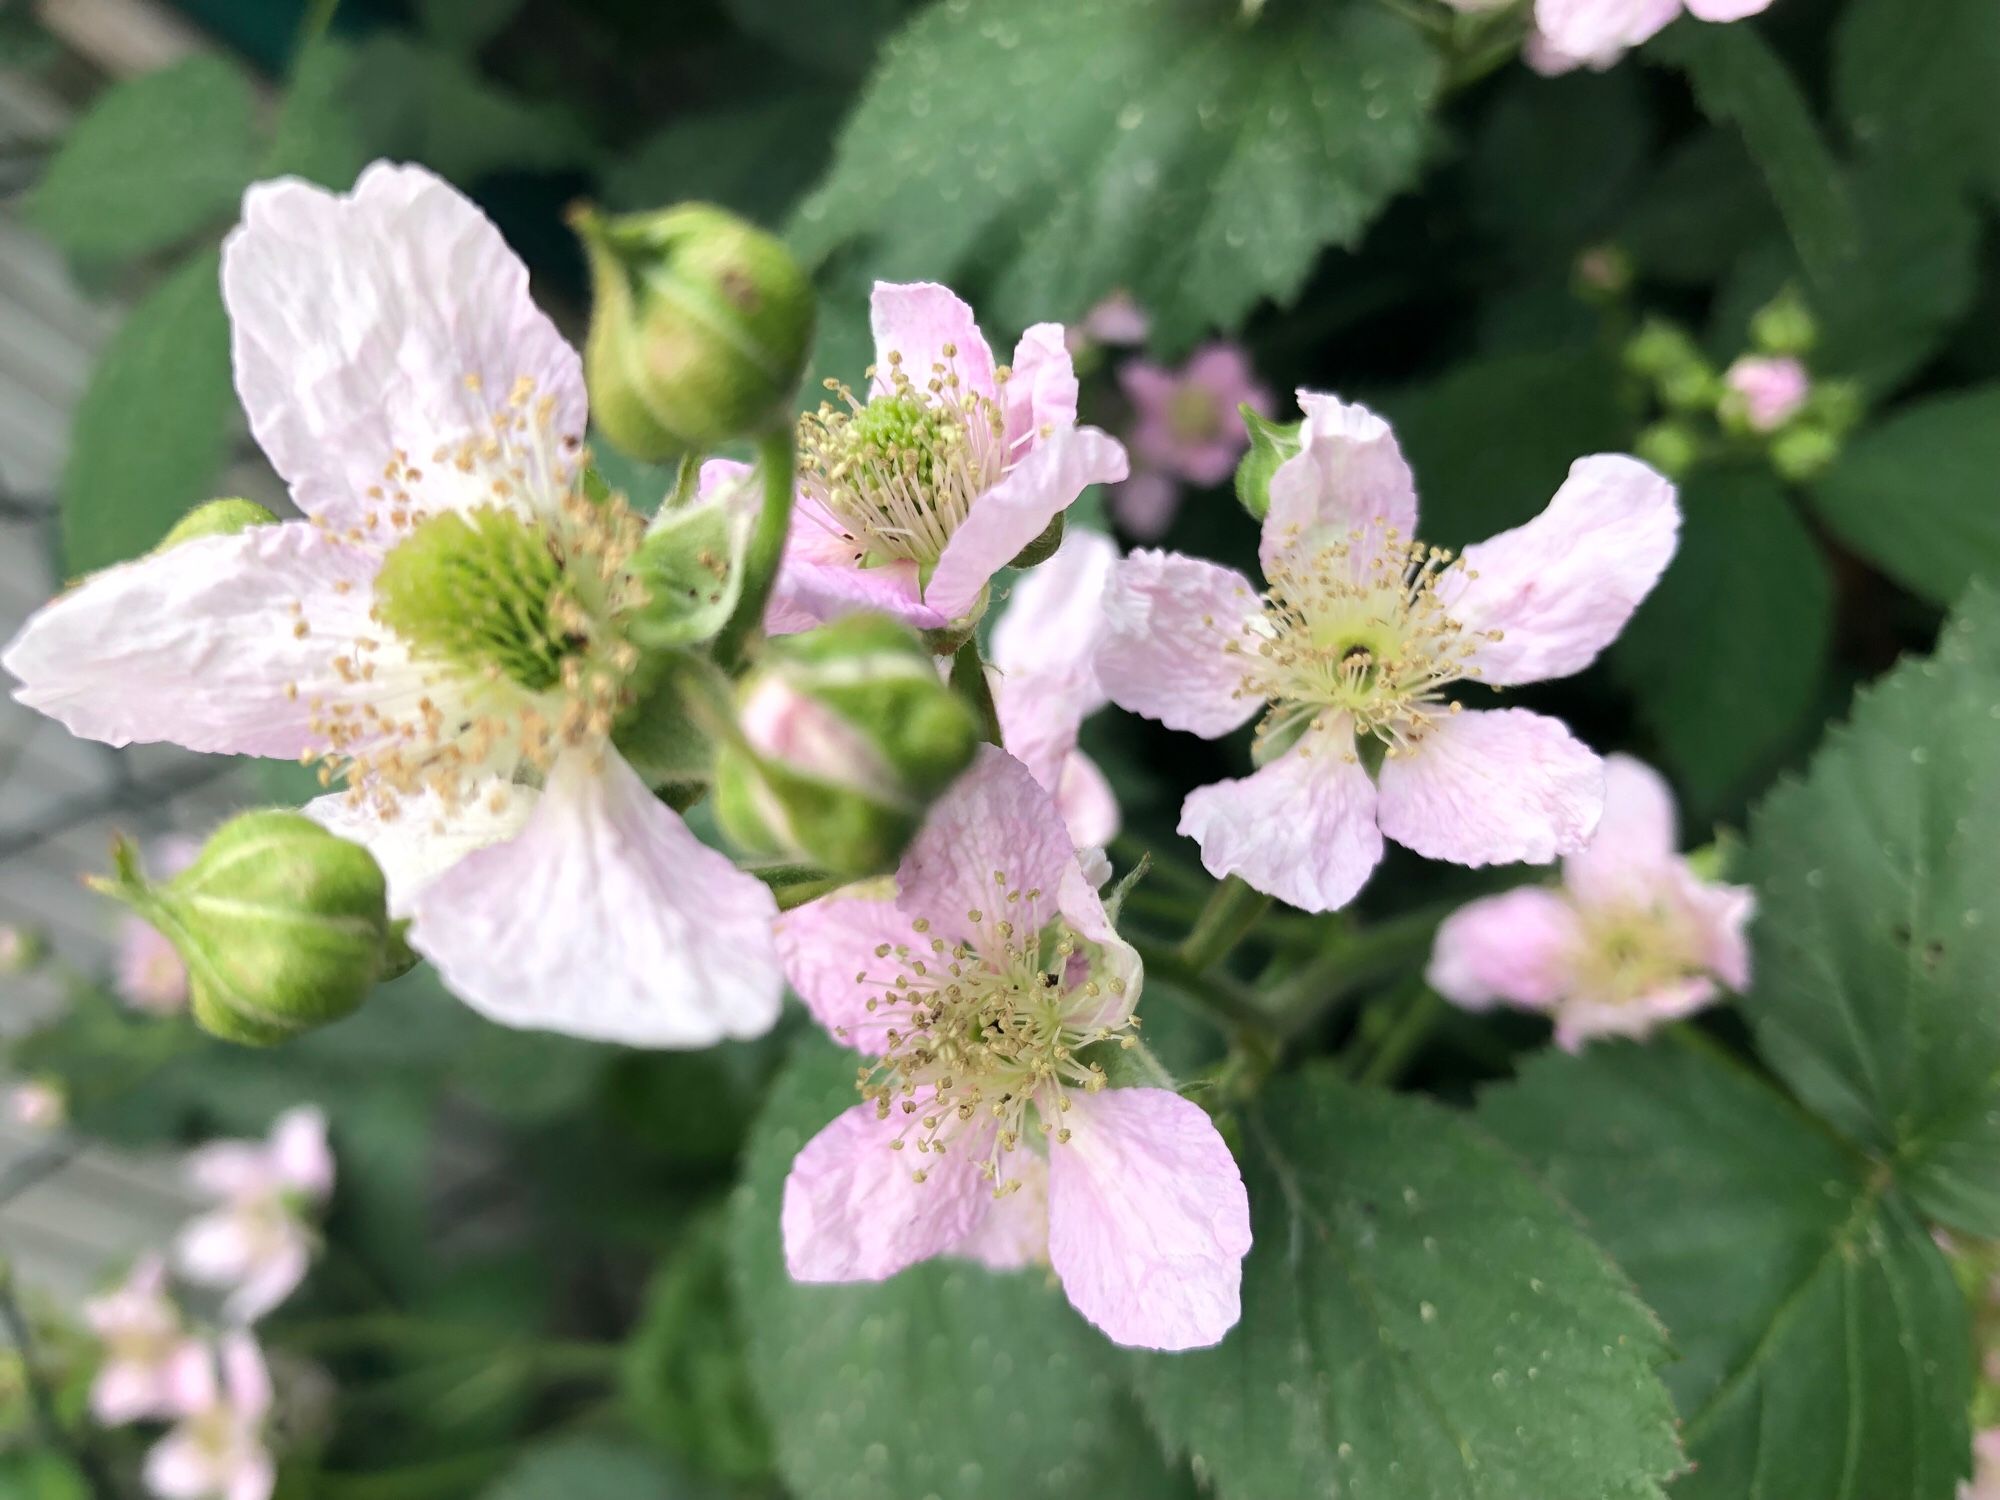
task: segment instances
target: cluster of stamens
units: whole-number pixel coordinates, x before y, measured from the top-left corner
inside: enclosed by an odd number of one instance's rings
[[[837,397],[800,418],[797,437],[802,489],[832,516],[853,548],[857,566],[895,560],[934,563],[978,496],[995,484],[1011,463],[1003,411],[998,401],[968,387],[955,366],[956,346],[948,344],[921,384],[904,368],[901,354],[889,353],[886,373],[871,365],[866,375],[873,394],[864,403],[845,384],[829,379],[825,385]],[[1010,373],[1003,366],[995,375],[1002,389]]]
[[[1023,1145],[1031,1106],[1051,1144],[1067,1143],[1068,1090],[1098,1091],[1107,1082],[1103,1067],[1078,1056],[1088,1045],[1115,1038],[1131,1046],[1138,1019],[1130,1013],[1124,979],[1094,973],[1087,946],[1059,919],[1037,932],[1020,929],[1005,914],[1041,900],[1038,888],[1024,892],[995,871],[994,910],[972,909],[964,915],[975,940],[946,942],[926,919],[913,923],[923,946],[882,944],[874,950],[878,965],[855,975],[857,985],[878,989],[866,1009],[885,1018],[882,1054],[859,1071],[859,1087],[882,1119],[905,1122],[891,1145],[925,1156],[957,1149],[961,1136],[985,1142],[984,1122],[994,1127],[981,1169],[999,1196],[1019,1190],[1021,1178],[1009,1170],[1008,1158]],[[920,1164],[911,1175],[922,1183],[929,1170]]]
[[[1579,910],[1582,926],[1571,962],[1577,996],[1602,1004],[1625,1004],[1705,972],[1700,934],[1681,913],[1668,904],[1633,899]]]
[[[1311,549],[1290,546],[1271,565],[1261,610],[1226,647],[1245,661],[1238,695],[1271,704],[1257,731],[1259,739],[1288,744],[1305,731],[1322,731],[1345,718],[1359,741],[1375,741],[1389,757],[1404,753],[1424,738],[1439,718],[1459,711],[1444,691],[1453,683],[1480,675],[1474,653],[1500,632],[1469,632],[1449,611],[1439,587],[1447,578],[1463,575],[1462,562],[1447,550],[1404,539],[1391,527],[1378,532],[1353,531]]]

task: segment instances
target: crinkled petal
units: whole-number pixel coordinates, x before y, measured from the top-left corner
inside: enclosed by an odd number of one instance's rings
[[[697,1047],[765,1032],[779,1014],[783,982],[771,929],[776,904],[764,884],[697,840],[673,811],[656,800],[624,760],[608,750],[598,758],[573,753],[558,760],[542,796],[519,836],[468,855],[424,888],[417,898],[410,942],[437,966],[447,986],[482,1014],[504,1024],[638,1046]]]
[[[991,350],[969,305],[946,287],[935,283],[875,283],[871,298],[871,323],[875,345],[876,391],[887,388],[894,357],[900,355],[900,368],[921,392],[939,367],[958,373],[962,388],[990,399],[996,398],[995,366]]]
[[[908,917],[928,921],[931,931],[948,942],[966,938],[978,949],[984,938],[997,947],[996,925],[1004,921],[1020,932],[1038,931],[1057,912],[1057,895],[1064,873],[1076,867],[1074,847],[1053,797],[1018,760],[997,747],[982,746],[972,765],[933,805],[921,830],[906,852],[899,871],[897,904]]]
[[[1719,986],[1708,977],[1696,976],[1664,984],[1646,994],[1609,1002],[1578,996],[1564,1001],[1556,1011],[1555,1041],[1565,1051],[1576,1052],[1590,1040],[1613,1037],[1643,1038],[1670,1021],[1698,1012],[1713,1003],[1719,995]]]
[[[1244,651],[1253,649],[1262,615],[1258,592],[1240,572],[1200,559],[1143,548],[1120,562],[1105,592],[1105,632],[1096,657],[1097,677],[1113,703],[1174,728],[1214,739],[1237,728],[1257,714],[1262,702],[1244,691]]]
[[[1377,790],[1350,750],[1351,738],[1344,723],[1334,732],[1310,736],[1250,776],[1199,788],[1185,799],[1177,831],[1199,842],[1203,865],[1218,878],[1235,874],[1255,888],[1307,911],[1324,912],[1346,905],[1363,886],[1382,856],[1383,844],[1377,825]]]
[[[1538,1009],[1548,1008],[1569,991],[1580,934],[1575,910],[1554,891],[1539,887],[1525,887],[1469,903],[1447,918],[1437,932],[1425,980],[1443,997],[1468,1010],[1485,1010],[1497,1002]]]
[[[1536,0],[1534,18],[1537,34],[1552,63],[1559,60],[1568,67],[1581,64],[1602,70],[1630,48],[1647,40],[1672,21],[1681,11],[1683,0]]]
[[[237,388],[253,432],[304,512],[343,528],[360,524],[395,491],[383,471],[399,454],[426,476],[403,484],[423,508],[440,509],[489,498],[492,474],[466,475],[453,463],[433,460],[438,450],[482,438],[546,401],[551,435],[519,460],[549,473],[568,462],[559,440],[584,433],[586,404],[580,359],[529,297],[527,269],[480,210],[448,184],[421,168],[378,163],[367,169],[350,195],[337,195],[292,178],[257,184],[245,194],[242,222],[223,244],[222,285],[230,316]]]
[[[17,700],[58,720],[74,734],[116,746],[165,741],[203,752],[293,758],[326,742],[310,723],[324,713],[324,704],[354,695],[333,664],[359,636],[381,632],[367,621],[371,583],[380,555],[367,548],[339,543],[307,523],[287,523],[195,540],[100,572],[35,613],[0,658],[0,662],[20,683]]]
[[[946,615],[922,602],[917,565],[903,560],[864,567],[859,564],[854,543],[825,508],[802,494],[796,499],[785,554],[765,616],[765,629],[772,635],[796,633],[858,611],[878,609],[918,629],[938,628],[947,622]]]
[[[835,893],[781,914],[776,923],[776,944],[788,980],[812,1014],[836,1040],[874,1056],[887,1050],[885,1031],[894,1026],[909,1030],[907,1010],[892,1003],[894,979],[902,972],[901,950],[927,958],[932,938],[914,930],[909,917],[900,911],[894,900]]]
[[[1680,513],[1674,485],[1640,461],[1617,454],[1579,459],[1547,508],[1535,520],[1465,550],[1462,569],[1446,574],[1439,584],[1440,599],[1473,638],[1498,630],[1499,640],[1479,640],[1471,659],[1483,681],[1499,686],[1564,677],[1584,669],[1615,639],[1664,571],[1676,550]]]
[[[1128,469],[1124,448],[1113,438],[1094,428],[1062,427],[1050,433],[1015,464],[994,486],[976,498],[945,546],[923,592],[924,602],[951,620],[970,612],[990,579],[1035,539],[1091,485],[1125,479]]]
[[[1055,792],[1057,802],[1074,844],[1080,850],[1106,845],[1118,834],[1123,817],[1111,784],[1096,762],[1080,751],[1074,751],[1063,760]]]
[[[1064,1117],[1072,1138],[1049,1149],[1049,1256],[1073,1306],[1118,1344],[1167,1350],[1209,1346],[1219,1341],[1240,1317],[1241,1262],[1252,1244],[1248,1202],[1237,1164],[1204,1110],[1164,1089],[1131,1088],[1071,1094],[1072,1108]]]
[[[1387,422],[1364,406],[1345,403],[1332,396],[1301,390],[1296,394],[1304,417],[1300,431],[1301,449],[1277,468],[1269,483],[1270,506],[1262,527],[1259,558],[1267,575],[1272,575],[1285,559],[1360,534],[1353,546],[1357,564],[1374,557],[1393,539],[1412,540],[1417,524],[1417,499],[1411,471]]]
[[[1564,885],[1583,903],[1599,903],[1625,899],[1659,879],[1662,872],[1676,861],[1678,842],[1677,813],[1672,791],[1660,773],[1630,756],[1614,754],[1604,758],[1604,812],[1586,847],[1566,857],[1563,868]]]
[[[1049,1263],[1048,1170],[1046,1159],[1023,1150],[1006,1160],[1020,1187],[992,1200],[987,1212],[967,1237],[954,1247],[951,1253],[979,1262],[991,1270],[1003,1272]]]
[[[1573,737],[1560,721],[1524,710],[1466,711],[1440,719],[1412,749],[1385,760],[1380,772],[1379,821],[1383,834],[1427,857],[1470,866],[1519,862],[1543,864],[1582,848],[1594,830],[1603,809],[1604,779],[1601,759]]]
[[[909,1124],[898,1112],[879,1119],[874,1102],[859,1103],[835,1118],[799,1152],[784,1186],[781,1221],[787,1264],[793,1279],[804,1282],[878,1281],[927,1258],[954,1249],[971,1235],[992,1204],[992,1190],[978,1166],[989,1153],[992,1125],[979,1122],[944,1153],[917,1150],[913,1131],[900,1150],[892,1145]],[[918,1170],[926,1174],[923,1182],[912,1180]]]
[[[413,913],[417,896],[427,884],[473,851],[516,837],[528,822],[539,795],[534,789],[489,778],[457,807],[449,810],[436,791],[425,790],[405,798],[388,818],[375,805],[346,791],[311,800],[300,810],[336,835],[362,845],[375,858],[386,880],[390,915],[404,919]]]
[[[1047,433],[1059,428],[1075,427],[1077,419],[1078,382],[1061,324],[1044,323],[1031,326],[1018,341],[1003,394],[1005,433],[1009,455],[1019,456]]]
[[[1102,533],[1072,527],[1052,558],[1021,575],[1011,588],[1006,608],[993,628],[990,661],[1008,675],[1065,673],[1078,666],[1094,679],[1092,664],[1104,617],[1104,594],[1119,560],[1118,545]]]

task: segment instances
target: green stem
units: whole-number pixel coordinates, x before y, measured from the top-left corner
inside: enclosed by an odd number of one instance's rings
[[[1271,990],[1264,1001],[1281,1035],[1289,1039],[1306,1033],[1340,1002],[1365,986],[1394,974],[1429,949],[1437,927],[1455,906],[1440,905],[1422,908],[1344,935]]]
[[[784,555],[794,501],[794,432],[787,424],[768,433],[758,444],[757,463],[764,490],[761,508],[745,560],[742,588],[734,610],[716,640],[715,658],[729,669],[739,664],[747,641],[759,629]]]
[[[1002,743],[999,719],[985,667],[976,638],[968,638],[953,657],[950,678],[952,687],[974,711],[981,726],[982,737],[989,743],[997,746]]]
[[[1271,897],[1250,887],[1238,877],[1230,876],[1215,888],[1191,931],[1180,946],[1180,957],[1195,971],[1204,972],[1225,958],[1265,914],[1271,904]]]
[[[1373,1052],[1357,1065],[1353,1075],[1359,1084],[1376,1086],[1392,1086],[1424,1044],[1443,1013],[1444,1001],[1426,985],[1419,984],[1401,998],[1399,1011],[1375,1044]]]
[[[1160,979],[1187,996],[1226,1031],[1267,1033],[1270,1021],[1247,988],[1220,974],[1210,973],[1189,963],[1181,950],[1136,938],[1131,940],[1150,976]]]

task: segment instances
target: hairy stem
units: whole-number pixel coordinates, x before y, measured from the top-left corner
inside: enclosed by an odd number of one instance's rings
[[[987,742],[997,746],[1001,744],[1001,733],[997,710],[976,638],[968,638],[953,657],[950,680],[953,688],[975,712],[981,727],[982,736]]]
[[[1225,958],[1259,921],[1271,905],[1271,897],[1251,888],[1238,877],[1230,876],[1215,888],[1180,949],[1180,957],[1197,972],[1206,971]]]
[[[760,627],[785,552],[795,495],[794,476],[794,435],[790,425],[782,425],[765,436],[758,444],[757,467],[763,483],[763,500],[746,556],[741,592],[733,611],[716,640],[715,657],[726,669],[740,664],[746,643]]]

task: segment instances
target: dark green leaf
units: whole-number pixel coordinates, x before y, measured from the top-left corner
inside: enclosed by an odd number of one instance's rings
[[[1674,562],[1620,639],[1612,657],[1619,676],[1635,690],[1638,710],[1658,740],[1664,758],[1700,810],[1718,810],[1789,747],[1819,699],[1832,628],[1832,584],[1816,543],[1777,482],[1765,472],[1737,470],[1701,474],[1682,488],[1683,530]]]
[[[1989,192],[2000,193],[2000,77],[2000,9],[1986,0],[1857,0],[1845,8],[1835,39],[1834,98],[1857,138],[1872,145],[1886,145],[1911,159],[1923,159],[1961,181],[1982,181]]]
[[[1472,142],[1470,211],[1479,227],[1505,244],[1518,264],[1537,270],[1561,265],[1594,235],[1601,234],[1648,152],[1651,132],[1637,69],[1618,69],[1603,73],[1581,71],[1553,81],[1524,71],[1512,76]]]
[[[1374,1496],[1390,1500],[1545,1500],[1554,1495],[1649,1498],[1680,1465],[1669,1396],[1653,1369],[1667,1357],[1662,1332],[1616,1270],[1559,1205],[1492,1143],[1432,1103],[1352,1087],[1324,1069],[1271,1086],[1247,1119],[1241,1156],[1252,1199],[1255,1245],[1245,1267],[1243,1322],[1214,1350],[1142,1361],[1138,1392],[1156,1429],[1211,1475],[1221,1500],[1294,1500],[1302,1494]]]
[[[847,102],[846,94],[832,90],[793,89],[778,97],[718,113],[681,116],[629,149],[605,174],[603,189],[609,207],[640,212],[691,199],[713,202],[765,224],[777,227],[825,166],[834,132]]]
[[[909,7],[906,0],[850,0],[835,6],[820,0],[723,0],[724,9],[743,31],[762,40],[804,67],[854,78],[866,71],[882,38]]]
[[[1868,1150],[1890,1156],[1927,1212],[1981,1235],[2000,1234],[2000,1096],[2000,992],[1993,983],[2000,959],[2000,596],[1979,588],[1969,595],[1931,658],[1907,662],[1858,698],[1851,723],[1832,732],[1804,780],[1786,784],[1767,799],[1752,822],[1749,861],[1759,889],[1755,994],[1744,1006],[1772,1063],[1810,1107]]]
[[[2000,385],[1919,400],[1852,439],[1836,465],[1814,486],[1813,498],[1821,515],[1846,543],[1913,591],[1948,606],[1975,577],[2000,582]]]
[[[652,1457],[632,1447],[600,1439],[579,1437],[552,1440],[526,1450],[502,1477],[481,1492],[481,1500],[671,1500],[678,1493],[668,1475]]]
[[[815,260],[854,238],[878,233],[872,269],[884,275],[956,277],[974,267],[1008,267],[998,289],[998,322],[1076,315],[1121,284],[1152,310],[1159,340],[1184,344],[1212,325],[1234,326],[1261,298],[1292,299],[1324,246],[1353,244],[1389,197],[1412,181],[1422,156],[1440,66],[1428,44],[1405,22],[1359,0],[1270,8],[1254,23],[1172,0],[1022,0],[1001,9],[940,0],[894,38],[839,144],[831,176],[804,204],[793,234]]]
[[[294,61],[262,176],[295,175],[341,192],[350,188],[371,157],[363,140],[356,96],[356,60],[353,47],[337,38],[322,37]]]
[[[1540,1168],[1551,1185],[1575,1206],[1666,1323],[1680,1359],[1665,1372],[1683,1416],[1694,1471],[1673,1488],[1677,1500],[1807,1497],[1818,1500],[1949,1500],[1966,1456],[1970,1358],[1964,1304],[1929,1236],[1885,1178],[1740,1063],[1683,1046],[1599,1047],[1580,1059],[1544,1053],[1515,1084],[1487,1095],[1481,1119]]]
[[[475,52],[500,33],[521,10],[525,0],[417,0],[418,16],[429,35],[447,48],[466,53]]]
[[[61,485],[64,568],[74,575],[138,556],[153,547],[190,507],[209,499],[225,458],[233,408],[228,327],[220,296],[218,256],[211,250],[183,264],[134,309],[103,351],[75,415],[70,450]]]
[[[33,224],[73,256],[121,258],[163,249],[232,214],[240,193],[256,173],[251,90],[240,70],[216,57],[196,56],[170,67],[111,87],[68,135],[48,171],[26,200]]]
[[[1635,199],[1616,236],[1646,276],[1680,282],[1711,283],[1721,279],[1734,261],[1757,244],[1783,230],[1766,190],[1735,131],[1717,129],[1697,136],[1668,156]]]

